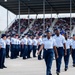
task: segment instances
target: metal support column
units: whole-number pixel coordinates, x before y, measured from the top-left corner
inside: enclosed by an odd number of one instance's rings
[[[51,9],[51,26],[52,24],[52,7]]]
[[[28,8],[28,27],[30,24],[30,8]]]
[[[8,9],[7,11],[7,31],[8,29]]]
[[[70,0],[70,35],[71,37],[71,32],[72,20],[72,0]]]
[[[43,33],[45,29],[45,0],[43,0]]]
[[[36,13],[36,21],[37,19],[38,13],[37,15]]]
[[[57,12],[56,16],[57,14],[57,20],[59,17],[58,16],[59,14]]]
[[[19,1],[19,26],[18,33],[20,36],[20,0]]]

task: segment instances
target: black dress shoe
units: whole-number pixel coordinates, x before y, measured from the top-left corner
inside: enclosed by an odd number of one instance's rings
[[[38,58],[38,60],[42,60],[42,58]]]
[[[23,60],[27,59],[25,58],[27,57],[23,57]]]
[[[6,56],[6,58],[9,58],[9,56]]]
[[[75,64],[73,64],[73,67],[75,67]]]
[[[29,58],[32,58],[30,55]]]
[[[67,69],[69,68],[65,68],[65,71],[69,70]]]
[[[0,69],[3,69],[3,67],[0,67]]]
[[[3,66],[3,68],[8,68],[5,66]]]
[[[35,58],[37,56],[32,56]]]
[[[59,72],[55,73],[58,75],[59,75]]]

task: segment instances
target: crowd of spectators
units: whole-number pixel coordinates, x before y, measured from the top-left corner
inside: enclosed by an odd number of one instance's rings
[[[52,18],[46,18],[45,21],[45,25],[43,24],[43,20],[44,19],[40,18],[36,20],[32,26],[31,30],[30,28],[28,32],[29,33],[36,34],[43,33],[44,30],[51,27],[51,24],[54,20],[54,18],[50,19]],[[53,28],[53,29],[58,28],[61,30],[61,34],[63,31],[70,33],[70,18],[59,18],[57,22],[55,24]],[[13,34],[18,33],[19,25],[19,19],[15,20],[15,21],[8,30],[8,31],[5,32],[10,35],[11,34]],[[27,28],[28,27],[29,27],[28,23],[28,19],[20,19],[20,25],[21,23],[20,28],[20,33],[22,34]],[[71,30],[72,30],[75,24],[75,18],[72,18],[72,23]],[[31,19],[30,18],[29,23],[33,23],[31,22],[35,19]]]
[[[15,20],[15,21],[6,32],[6,34],[8,34],[9,35],[18,33],[19,27],[19,19]],[[20,19],[20,32],[21,34],[27,29],[28,25],[28,19]],[[32,19],[30,19],[29,22],[30,23],[34,20]]]
[[[70,18],[59,18],[55,25],[54,25],[53,29],[58,28],[61,30],[61,33],[65,31],[66,32],[69,34],[70,32]],[[75,18],[72,18],[71,30],[72,30],[75,24]]]
[[[43,19],[39,18],[41,19],[37,19],[34,24],[33,23],[31,30],[30,28],[29,33],[37,34],[42,33],[43,33],[43,29],[45,32],[46,29],[51,27],[51,24],[54,20],[54,18],[50,19],[51,18],[46,18],[45,20],[45,24],[44,26]]]

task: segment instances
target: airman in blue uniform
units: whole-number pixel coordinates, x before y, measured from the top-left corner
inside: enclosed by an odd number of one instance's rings
[[[66,33],[63,35],[65,36],[66,44],[67,53],[64,57],[65,67],[65,71],[67,71],[69,62],[70,54],[71,52],[70,48],[71,44],[71,40],[69,38],[68,34]]]
[[[9,58],[9,54],[10,48],[10,35],[8,35],[6,41],[6,58]]]
[[[71,41],[71,51],[73,63],[73,67],[75,67],[75,34],[73,34],[73,39]]]
[[[52,75],[51,70],[52,66],[53,56],[54,51],[52,50],[55,50],[56,58],[58,58],[58,55],[56,47],[56,43],[54,39],[52,38],[51,33],[48,29],[46,32],[47,34],[47,38],[46,36],[45,41],[44,39],[40,48],[39,47],[38,55],[43,48],[44,48],[44,58],[46,65],[46,75]]]
[[[33,41],[33,57],[36,57],[36,54],[38,42],[36,35],[35,34]]]
[[[42,35],[41,34],[37,35],[39,36],[38,41],[38,51],[40,47],[41,47],[42,43]],[[42,59],[41,52],[42,54],[42,50],[41,50],[38,56],[38,60],[41,60]]]
[[[13,34],[11,38],[11,57],[9,58],[13,59],[17,58],[15,56],[15,48],[16,42],[15,44],[16,38],[15,40],[15,35]]]
[[[18,42],[19,35],[17,33],[15,36],[15,57],[16,59],[19,55],[19,45],[18,47],[19,44],[19,40]]]
[[[26,33],[25,36],[23,40],[24,47],[23,50],[23,59],[27,59],[28,53],[28,38],[26,37],[28,37]]]
[[[30,33],[28,36],[28,58],[31,58],[30,54],[31,54],[33,47],[32,43],[33,45],[32,36]]]
[[[22,36],[21,43],[21,48],[20,53],[20,57],[23,57],[23,53],[24,47],[24,43],[23,39],[24,41],[24,36]]]
[[[56,43],[56,44],[58,55],[59,56],[57,60],[56,58],[56,69],[57,67],[56,71],[57,75],[59,75],[61,66],[62,57],[67,54],[66,50],[67,52],[66,47],[66,42],[64,36],[63,36],[60,34],[60,30],[59,29],[55,29],[55,34],[56,34],[53,38],[55,39]]]
[[[4,34],[2,34],[0,41],[0,69],[7,68],[4,64],[5,63],[6,51],[6,35]]]

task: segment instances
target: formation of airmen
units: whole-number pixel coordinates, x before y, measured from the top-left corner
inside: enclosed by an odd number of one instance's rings
[[[63,33],[61,36],[60,31],[60,30],[56,28],[55,31],[55,35],[52,36],[52,32],[51,31],[47,29],[46,32],[44,36],[41,35],[43,34],[33,35],[29,34],[25,34],[22,38],[23,39],[20,39],[18,34],[14,35],[13,34],[11,38],[10,35],[2,34],[0,41],[0,69],[7,68],[4,63],[5,63],[5,58],[9,58],[10,56],[10,59],[15,59],[19,57],[19,56],[23,58],[23,60],[31,58],[31,51],[34,58],[35,57],[37,56],[36,54],[38,54],[38,59],[38,60],[42,60],[40,59],[44,58],[46,65],[46,75],[52,75],[51,70],[54,56],[55,56],[56,64],[56,74],[59,75],[61,71],[62,57],[64,57],[64,62],[65,66],[64,70],[67,71],[68,69],[70,54],[71,54],[73,61],[73,67],[75,67],[75,33],[72,38],[69,38],[69,35],[67,33]],[[42,55],[42,49],[43,51],[43,58]],[[37,51],[38,49],[38,53]]]

